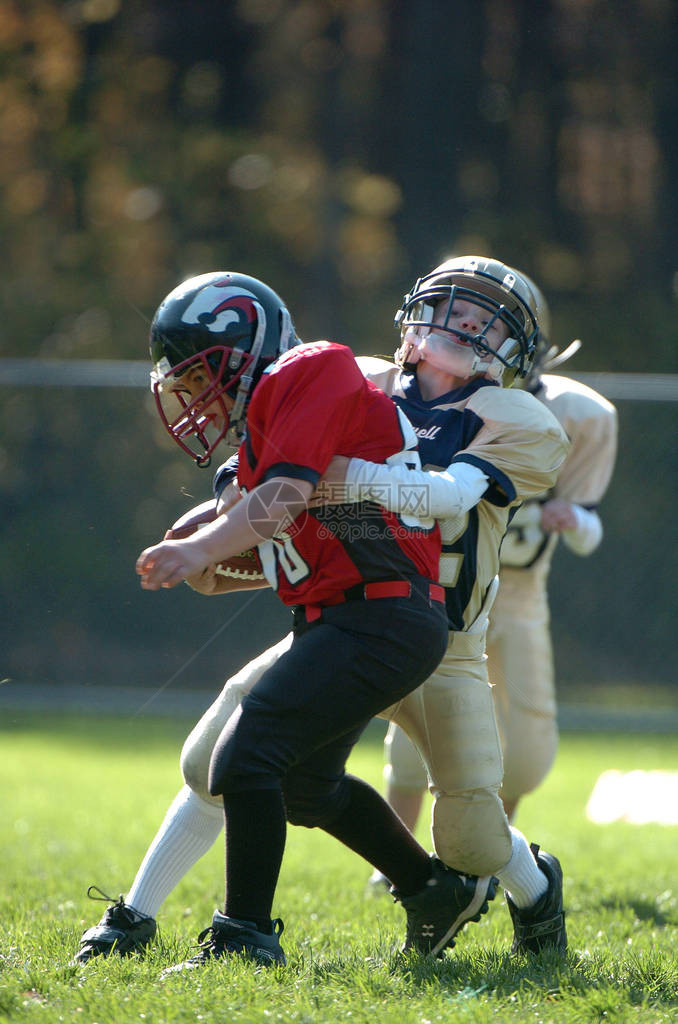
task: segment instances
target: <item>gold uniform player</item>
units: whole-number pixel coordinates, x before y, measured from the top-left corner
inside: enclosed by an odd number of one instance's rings
[[[512,817],[519,799],[540,785],[553,764],[557,746],[556,698],[547,591],[548,574],[559,536],[570,551],[582,557],[591,554],[602,540],[603,528],[597,509],[611,479],[616,455],[617,419],[614,406],[591,388],[561,376],[546,374],[540,377],[535,395],[560,420],[573,445],[551,492],[524,505],[519,511],[502,546],[500,585],[488,635],[488,669],[494,688],[495,704],[504,750],[504,778],[501,793],[508,816]]]
[[[575,555],[588,556],[598,547],[604,531],[597,508],[606,491],[614,469],[617,446],[617,414],[614,406],[592,388],[563,376],[542,372],[561,363],[580,346],[577,341],[558,357],[556,347],[548,345],[548,327],[541,338],[534,364],[522,386],[540,400],[562,424],[572,444],[553,488],[525,501],[512,519],[501,547],[500,585],[491,615],[487,639],[488,666],[504,758],[504,778],[500,793],[509,819],[513,820],[519,799],[542,783],[554,761],[558,739],[555,686],[547,586],[553,555],[560,538]],[[409,827],[415,827],[427,778],[422,761],[406,735],[397,726],[390,726],[385,743],[388,798]],[[542,320],[548,325],[548,309],[541,297]],[[374,873],[373,885],[386,881]]]
[[[552,487],[570,445],[557,420],[531,394],[509,387],[517,373],[529,370],[538,336],[538,299],[521,275],[495,260],[468,257],[448,261],[414,284],[396,318],[402,334],[395,365],[376,359],[361,360],[362,368],[407,415],[418,436],[420,457],[428,471],[389,469],[358,459],[335,459],[325,476],[320,499],[329,502],[370,501],[403,515],[432,516],[440,521],[443,545],[439,579],[445,588],[450,631],[448,649],[438,669],[419,689],[383,714],[405,727],[426,763],[435,798],[432,831],[436,854],[445,863],[476,878],[479,908],[497,876],[506,890],[515,932],[513,949],[526,952],[549,946],[566,949],[561,870],[556,858],[533,847],[508,821],[498,794],[502,778],[502,758],[484,652],[489,611],[496,592],[500,543],[515,508]],[[291,643],[286,637],[235,675],[186,740],[180,760],[185,783],[148,851],[126,900],[111,907],[93,939],[84,935],[79,960],[111,952],[115,928],[127,951],[148,943],[155,914],[170,891],[217,837],[222,825],[221,809],[208,793],[208,768],[217,737],[242,698]],[[437,932],[429,950],[438,956],[446,946],[445,934]],[[234,498],[232,482],[223,493],[228,504]],[[477,908],[472,904],[464,910],[469,920]]]

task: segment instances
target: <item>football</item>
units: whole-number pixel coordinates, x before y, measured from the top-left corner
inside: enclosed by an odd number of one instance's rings
[[[252,582],[265,580],[257,550],[253,548],[220,562],[216,570],[217,574],[232,579]],[[217,517],[216,500],[211,499],[189,510],[180,517],[166,533],[164,539],[169,540],[176,540],[188,537],[204,526],[214,521]]]

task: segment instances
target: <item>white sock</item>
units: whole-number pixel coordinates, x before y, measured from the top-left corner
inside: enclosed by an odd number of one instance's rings
[[[514,904],[521,909],[534,905],[548,888],[548,882],[546,876],[539,868],[534,858],[527,841],[523,834],[511,825],[512,843],[512,855],[505,867],[496,873],[503,887]]]
[[[168,810],[164,820],[147,851],[125,902],[140,914],[155,917],[166,898],[194,864],[207,853],[218,837],[224,825],[224,816],[221,808],[204,800],[192,791],[188,786],[184,786],[179,792]]]

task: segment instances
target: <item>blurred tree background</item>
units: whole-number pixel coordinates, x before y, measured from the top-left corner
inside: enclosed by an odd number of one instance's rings
[[[669,0],[416,0],[199,0],[173,5],[155,0],[0,0],[0,217],[4,255],[1,281],[0,358],[143,360],[147,355],[147,326],[159,301],[181,278],[214,269],[237,269],[263,278],[285,297],[302,338],[330,337],[363,354],[394,350],[393,312],[414,278],[454,252],[489,253],[524,269],[541,284],[552,305],[554,341],[585,340],[572,370],[678,373],[676,336],[678,199],[677,6]],[[4,391],[0,416],[1,575],[0,675],[14,680],[210,687],[287,629],[288,614],[270,593],[205,600],[184,588],[154,596],[140,592],[133,570],[135,555],[184,510],[209,495],[210,481],[162,433],[148,396],[133,388],[35,387],[29,379]],[[617,473],[603,507],[607,540],[588,561],[559,552],[550,584],[561,687],[614,683],[671,685],[675,680],[672,607],[675,559],[667,484],[676,471],[675,404],[620,402],[621,449]]]

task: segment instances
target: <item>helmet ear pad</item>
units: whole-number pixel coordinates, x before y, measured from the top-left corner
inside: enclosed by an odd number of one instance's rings
[[[497,351],[497,355],[510,365],[506,366],[498,359],[493,360],[489,374],[492,378],[500,381],[504,387],[511,387],[519,370],[522,351],[521,343],[516,339],[510,337],[505,340]]]
[[[430,332],[430,327],[407,325],[401,329],[401,343],[394,355],[395,362],[400,366],[412,370],[421,359],[421,348],[424,338]],[[418,311],[418,319],[433,320],[434,307],[423,302]]]
[[[421,353],[420,351],[422,340],[419,329],[414,327],[408,327],[403,333],[401,344],[395,354],[395,361],[402,366],[413,367],[421,360]]]

